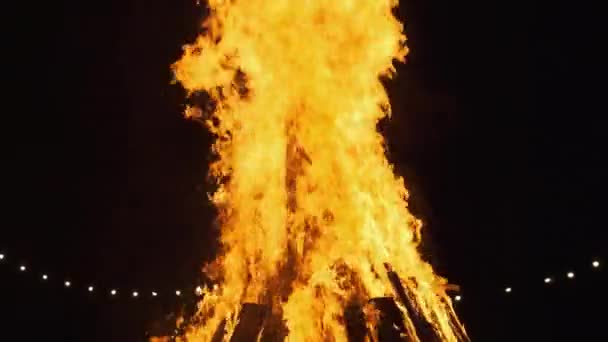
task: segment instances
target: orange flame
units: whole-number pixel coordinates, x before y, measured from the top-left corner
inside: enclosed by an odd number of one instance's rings
[[[385,156],[383,138],[376,130],[377,121],[390,114],[388,96],[379,78],[394,75],[393,61],[403,61],[407,52],[402,24],[392,14],[398,0],[209,0],[211,13],[204,24],[205,31],[194,44],[186,46],[184,55],[173,67],[177,79],[188,91],[206,91],[216,104],[208,114],[198,108],[188,107],[186,116],[204,121],[217,138],[212,149],[219,157],[210,170],[219,187],[211,198],[220,211],[222,254],[208,269],[220,285],[213,289],[204,289],[205,296],[199,305],[200,325],[192,327],[186,337],[186,341],[210,341],[218,325],[225,320],[228,337],[237,323],[236,319],[240,306],[246,302],[267,304],[285,320],[288,331],[287,341],[347,340],[342,311],[348,303],[393,294],[391,284],[383,270],[386,262],[405,279],[415,279],[416,286],[406,282],[418,309],[444,340],[458,341],[458,334],[450,320],[454,316],[450,301],[444,292],[445,280],[437,276],[417,251],[422,223],[407,210],[408,193],[401,178],[396,176]]]

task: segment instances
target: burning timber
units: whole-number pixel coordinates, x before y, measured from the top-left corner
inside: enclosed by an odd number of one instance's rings
[[[401,341],[406,342],[441,342],[442,338],[433,328],[431,324],[422,317],[416,307],[415,302],[408,298],[412,295],[396,273],[386,264],[387,274],[394,288],[394,297],[379,297],[373,298],[363,305],[354,303],[346,307],[343,316],[343,323],[347,329],[348,342],[364,342],[368,341],[383,342]],[[238,316],[237,324],[231,336],[226,336],[225,320],[218,326],[211,342],[221,342],[227,340],[231,342],[272,342],[283,341],[287,336],[286,326],[277,322],[281,322],[280,318],[273,315],[268,305],[252,303],[244,303]],[[459,341],[470,342],[464,330],[460,330],[457,318],[453,317],[452,325],[458,332]],[[371,320],[370,315],[374,316]]]

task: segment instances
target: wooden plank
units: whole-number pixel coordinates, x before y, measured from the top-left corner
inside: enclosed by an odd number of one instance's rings
[[[239,314],[238,322],[230,341],[233,342],[256,342],[263,328],[266,317],[268,313],[268,309],[265,305],[249,303],[244,303]]]

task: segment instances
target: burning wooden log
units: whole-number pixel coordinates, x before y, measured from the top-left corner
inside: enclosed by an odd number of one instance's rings
[[[441,338],[430,323],[426,319],[412,301],[413,295],[408,287],[404,287],[401,279],[397,273],[392,268],[389,264],[384,264],[388,277],[399,301],[403,304],[406,309],[417,335],[420,340],[426,342],[442,342]],[[458,322],[457,318],[453,312],[450,313],[450,325],[460,341],[469,342],[470,340],[464,330]]]
[[[239,316],[238,321],[233,334],[230,340],[232,342],[250,342],[257,341],[263,329],[266,318],[268,314],[268,309],[265,305],[249,303],[245,303],[242,307]]]
[[[225,319],[221,321],[221,322],[216,329],[214,334],[211,340],[211,342],[222,342],[224,341],[225,331],[226,320]]]
[[[370,300],[370,304],[372,304],[379,314],[378,319],[375,323],[374,332],[372,332],[379,342],[399,341],[408,342],[413,342],[414,340],[408,337],[406,328],[404,322],[404,318],[401,311],[396,304],[392,297],[378,297]]]
[[[368,330],[366,324],[366,320],[361,305],[357,304],[350,304],[345,310],[344,315],[344,319],[346,327],[348,339],[349,342],[365,342],[368,335]]]
[[[385,264],[385,269],[386,267],[388,277],[399,301],[405,308],[416,333],[422,341],[435,342],[439,342],[441,341],[440,337],[436,334],[432,326],[421,314],[417,307],[411,302],[412,295],[406,287],[404,287],[400,277],[392,268],[389,264]]]
[[[441,342],[441,338],[432,326],[421,313],[413,300],[412,290],[403,284],[402,280],[389,264],[385,264],[387,275],[395,293],[395,297],[380,297],[372,298],[368,303],[373,309],[376,316],[370,322],[362,305],[354,302],[344,310],[344,323],[346,327],[349,342],[363,342],[371,340],[379,342],[392,342],[396,341],[409,342],[419,341],[424,342]],[[250,303],[244,303],[238,316],[238,322],[230,339],[231,342],[282,341],[288,334],[280,315],[272,314],[266,305]],[[222,342],[225,338],[225,320],[218,327],[211,342]],[[459,341],[469,341],[464,331],[458,331]],[[452,324],[454,329],[457,330],[458,324]],[[401,304],[403,308],[398,307],[397,302]]]

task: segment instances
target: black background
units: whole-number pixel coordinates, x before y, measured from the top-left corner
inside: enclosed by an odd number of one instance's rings
[[[127,0],[98,2],[70,1],[13,4],[5,7],[3,25],[2,198],[0,249],[8,257],[0,268],[0,332],[16,341],[37,341],[44,337],[59,341],[138,341],[154,322],[180,307],[166,292],[199,282],[201,264],[215,254],[214,211],[205,199],[209,136],[201,126],[181,118],[185,95],[179,86],[171,85],[169,65],[180,57],[181,45],[195,38],[206,9],[189,0]],[[412,210],[426,222],[424,253],[439,271],[463,287],[463,300],[457,308],[474,340],[601,340],[605,280],[590,270],[590,259],[605,256],[604,204],[606,191],[603,142],[605,123],[601,22],[595,10],[580,3],[557,1],[547,4],[531,2],[459,2],[443,0],[411,1],[402,1],[399,14],[405,21],[411,51],[407,64],[398,66],[398,79],[386,83],[393,103],[393,119],[379,124],[389,141],[389,157],[410,188]],[[165,291],[163,300],[108,298],[104,295],[89,296],[82,291],[84,283],[109,288]],[[63,290],[58,278],[69,276],[75,290]],[[51,273],[51,283],[43,286],[38,278],[42,269]],[[566,270],[577,269],[576,281],[565,281]],[[541,283],[546,274],[558,277],[551,287]],[[21,275],[15,267],[24,261],[32,271]],[[507,297],[502,290],[511,284],[515,291]]]

